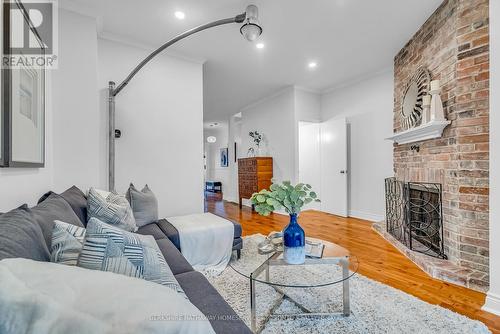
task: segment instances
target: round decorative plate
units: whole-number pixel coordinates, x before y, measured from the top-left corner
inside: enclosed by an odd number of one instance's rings
[[[421,123],[423,107],[423,96],[428,94],[430,87],[431,76],[429,71],[424,68],[420,68],[408,83],[405,88],[402,106],[400,116],[402,128],[406,130],[420,125]]]

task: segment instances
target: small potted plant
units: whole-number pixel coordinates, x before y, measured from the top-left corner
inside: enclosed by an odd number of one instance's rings
[[[255,194],[251,197],[251,201],[254,205],[257,212],[261,215],[266,216],[276,210],[284,209],[290,216],[290,222],[283,231],[284,260],[290,264],[302,264],[305,260],[305,235],[304,231],[298,223],[298,216],[303,206],[312,202],[320,202],[312,188],[309,184],[300,183],[296,185],[292,185],[290,181],[285,181],[281,184],[275,183],[271,185],[269,190],[265,189]]]

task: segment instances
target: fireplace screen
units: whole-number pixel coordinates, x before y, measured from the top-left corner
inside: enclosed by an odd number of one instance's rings
[[[386,220],[387,232],[389,233],[411,250],[417,251],[435,257],[446,259],[444,252],[443,227],[442,222],[442,189],[440,184],[430,183],[403,182],[393,178],[389,178],[385,180],[386,204]]]

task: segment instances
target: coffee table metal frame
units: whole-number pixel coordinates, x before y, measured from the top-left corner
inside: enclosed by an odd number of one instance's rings
[[[288,317],[292,318],[303,317],[316,317],[323,318],[337,315],[348,316],[351,314],[350,307],[350,301],[349,280],[351,276],[349,270],[349,256],[342,257],[306,258],[305,263],[300,265],[291,265],[279,258],[282,252],[276,252],[271,256],[261,265],[249,275],[250,283],[251,325],[251,330],[255,333],[260,333],[267,322],[273,317],[275,317],[274,312],[278,307],[283,299],[289,300],[301,309],[304,313],[280,315],[278,317]],[[330,265],[332,264],[342,266],[342,278],[335,282],[331,282],[323,284],[307,285],[295,285],[279,284],[270,282],[270,267],[277,266],[292,266],[315,265]],[[343,308],[342,312],[334,313],[321,313],[313,312],[286,294],[280,287],[291,288],[317,288],[331,285],[342,282],[343,290]],[[256,282],[264,283],[273,287],[281,296],[273,306],[263,325],[257,328],[256,313]],[[259,280],[258,278],[265,270],[265,280]]]

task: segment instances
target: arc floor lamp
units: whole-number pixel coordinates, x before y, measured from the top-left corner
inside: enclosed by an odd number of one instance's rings
[[[256,40],[263,32],[258,20],[258,8],[254,5],[248,5],[244,13],[229,18],[219,20],[193,28],[175,37],[161,46],[150,54],[133,69],[130,73],[117,87],[113,81],[109,81],[108,109],[109,115],[109,138],[108,167],[109,171],[108,180],[108,187],[110,191],[115,190],[115,138],[119,138],[120,134],[115,127],[115,101],[116,97],[123,89],[142,68],[155,57],[170,46],[183,39],[198,32],[217,26],[233,23],[243,23],[240,29],[240,33],[250,42]]]

